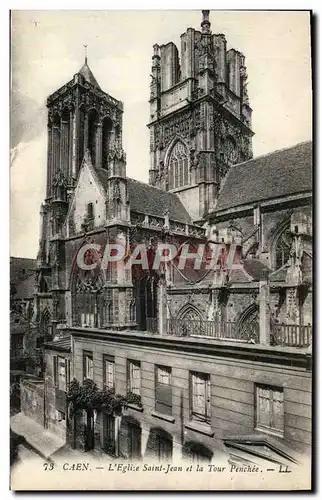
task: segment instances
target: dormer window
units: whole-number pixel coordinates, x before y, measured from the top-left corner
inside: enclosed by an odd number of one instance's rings
[[[94,206],[92,202],[90,203],[88,203],[87,208],[87,218],[89,219],[93,219],[94,217]]]

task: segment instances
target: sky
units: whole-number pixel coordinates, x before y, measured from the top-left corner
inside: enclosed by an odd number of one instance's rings
[[[173,41],[179,46],[180,35],[189,27],[200,29],[201,10],[141,11],[21,11],[12,12],[11,43],[11,105],[10,236],[10,256],[35,258],[38,250],[40,221],[39,210],[45,195],[47,134],[46,97],[70,80],[84,62],[84,44],[88,45],[88,63],[102,89],[124,103],[123,134],[123,146],[127,156],[127,172],[130,177],[147,182],[149,166],[149,135],[146,125],[149,120],[149,89],[151,69],[152,45]],[[226,34],[228,49],[233,47],[245,54],[249,82],[248,89],[253,115],[253,149],[254,157],[310,139],[312,133],[310,36],[309,13],[304,11],[210,11],[211,32]]]

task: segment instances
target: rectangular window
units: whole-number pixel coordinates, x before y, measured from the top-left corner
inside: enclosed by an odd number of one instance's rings
[[[274,433],[282,436],[284,433],[284,404],[283,389],[275,387],[260,385],[256,385],[256,429]]]
[[[88,203],[87,208],[87,216],[89,219],[93,219],[94,217],[94,208],[93,203]]]
[[[190,387],[191,409],[191,415],[194,420],[210,423],[210,406],[211,408],[210,399],[210,375],[203,373],[192,372],[190,375]]]
[[[158,412],[169,415],[172,415],[172,396],[171,373],[171,368],[166,366],[155,366],[155,410]]]
[[[57,419],[59,422],[64,421],[66,420],[66,416],[65,413],[58,410],[56,410],[56,415]]]
[[[141,372],[141,363],[138,361],[129,360],[128,363],[128,390],[133,393],[139,395],[140,395],[141,377],[140,370]]]
[[[93,354],[89,352],[85,352],[84,350],[83,357],[83,379],[88,379],[86,378],[93,380]]]
[[[114,389],[115,387],[115,360],[114,356],[104,355],[103,356],[103,385],[108,389]]]

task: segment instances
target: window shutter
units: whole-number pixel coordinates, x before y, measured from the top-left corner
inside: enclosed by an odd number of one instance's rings
[[[206,389],[206,385],[204,380],[196,375],[193,375],[192,379],[193,385],[193,411],[194,411],[203,415],[205,414]]]
[[[88,361],[89,365],[88,370],[89,375],[88,379],[89,377],[92,381],[93,379],[93,358],[88,357]]]
[[[114,388],[115,382],[115,363],[114,363],[110,361],[105,361],[105,383],[107,387],[111,389]]]
[[[271,422],[272,413],[271,404],[271,397],[270,390],[258,386],[257,391],[257,420],[258,424],[263,425],[270,428]]]
[[[134,365],[134,384],[135,390],[137,394],[140,394],[140,368],[138,365]]]
[[[57,376],[57,356],[53,356],[53,383],[54,387],[57,387],[58,383]]]
[[[130,362],[130,391],[134,393],[139,395],[140,393],[140,364],[134,362]]]
[[[57,384],[59,389],[63,391],[67,390],[66,389],[66,360],[60,356],[58,356],[57,359]]]
[[[70,360],[66,358],[65,361],[65,373],[66,387],[66,391],[67,393],[69,389],[70,379]]]
[[[208,377],[206,381],[206,414],[209,418],[211,414],[211,392],[210,377]]]
[[[273,418],[273,427],[281,431],[284,431],[284,403],[283,392],[281,391],[272,391],[272,396],[273,402],[272,400]]]

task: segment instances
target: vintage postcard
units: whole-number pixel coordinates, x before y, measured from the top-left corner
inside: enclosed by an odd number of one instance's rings
[[[312,326],[312,190],[312,134],[311,11],[122,10],[118,11],[63,10],[31,11],[11,11],[11,234],[10,283],[10,489],[15,490],[311,490]]]

